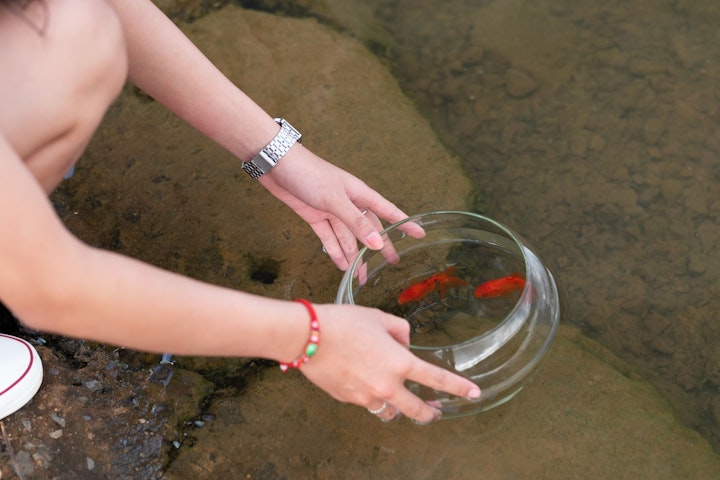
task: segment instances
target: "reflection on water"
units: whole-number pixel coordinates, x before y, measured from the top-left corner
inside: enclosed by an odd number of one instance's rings
[[[720,6],[713,0],[634,1],[504,0],[400,0],[379,10],[396,43],[393,53],[397,76],[445,141],[461,156],[479,192],[478,210],[520,232],[546,257],[566,291],[570,322],[580,326],[652,379],[674,404],[684,419],[720,445],[720,323],[716,322],[720,306],[720,112],[720,52]]]

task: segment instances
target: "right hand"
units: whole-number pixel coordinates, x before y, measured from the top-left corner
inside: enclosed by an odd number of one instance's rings
[[[382,229],[381,219],[393,224],[408,217],[395,205],[352,174],[322,159],[301,145],[295,145],[271,173],[260,178],[260,182],[275,196],[291,208],[308,223],[319,238],[333,262],[344,272],[358,255],[358,241],[372,250],[381,250],[383,257],[390,263],[397,263],[399,258],[391,243],[382,238],[379,233]],[[426,234],[420,226],[412,222],[407,222],[398,229],[415,238],[421,238]]]
[[[368,409],[379,409],[386,401],[389,405],[381,418],[388,420],[400,413],[420,424],[426,424],[440,418],[440,411],[410,392],[405,386],[405,381],[409,380],[459,397],[476,399],[480,394],[478,387],[469,380],[421,360],[409,351],[409,325],[407,321],[376,309],[352,305],[315,305],[321,328],[321,338],[317,353],[300,368],[306,377],[337,400],[353,403]]]

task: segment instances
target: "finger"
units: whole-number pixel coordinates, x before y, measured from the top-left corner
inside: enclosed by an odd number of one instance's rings
[[[385,326],[387,331],[397,342],[406,347],[408,347],[410,343],[410,325],[407,320],[387,314],[388,321],[386,321]]]
[[[396,264],[400,262],[400,257],[392,242],[386,234],[382,236],[384,245],[381,251],[383,257],[388,263],[392,264]]]
[[[333,216],[329,221],[335,235],[346,259],[349,265],[353,262],[359,253],[357,240],[354,234],[345,224]]]
[[[412,221],[408,221],[399,226],[398,229],[402,231],[408,235],[414,238],[419,239],[424,238],[426,234],[425,230],[419,225]]]
[[[384,198],[378,193],[371,190],[371,194],[367,198],[355,199],[356,204],[365,206],[376,214],[380,218],[394,224],[406,219],[408,215],[391,202]],[[406,222],[397,228],[414,238],[422,238],[426,235],[424,229],[415,222]]]
[[[407,379],[426,386],[436,390],[446,392],[464,398],[471,400],[475,400],[479,398],[481,394],[480,388],[470,380],[453,373],[449,371],[416,358],[417,361],[407,376]]]
[[[396,264],[401,260],[392,242],[386,233],[381,237],[383,241],[383,246],[381,250],[381,253],[386,261],[391,264]],[[383,228],[382,224],[379,218],[371,209],[366,209],[364,215],[369,219],[373,226],[377,231],[381,231]]]
[[[373,250],[380,250],[384,245],[383,241],[378,231],[371,222],[355,204],[347,200],[333,212],[345,225],[353,234],[356,238],[360,240],[364,245]]]
[[[367,262],[360,260],[357,265],[353,267],[353,278],[358,281],[358,286],[364,286],[367,282],[368,277],[367,276]],[[351,266],[355,264],[356,258],[350,264]]]
[[[381,251],[384,257],[388,263],[395,263],[399,262],[399,256],[392,245],[385,234],[383,237],[385,243]],[[368,264],[364,259],[355,267],[354,274],[354,278],[357,278],[359,285],[365,285],[367,281],[367,274]],[[364,209],[361,213],[367,217],[371,222],[376,230],[382,230],[382,224],[378,217],[368,209]],[[351,264],[356,260],[354,258],[351,262]]]
[[[390,405],[387,410],[383,415],[378,417],[384,422],[389,422],[394,420],[402,416],[402,414],[399,409],[392,405]]]
[[[426,425],[438,420],[443,416],[441,410],[417,397],[405,388],[401,388],[397,392],[389,401],[389,404],[393,405],[399,412],[409,418],[414,422],[420,425]]]
[[[369,413],[374,415],[384,422],[388,422],[398,418],[401,414],[399,410],[388,402],[384,401],[376,408],[368,408]]]
[[[349,266],[346,256],[337,238],[333,229],[330,225],[328,221],[322,221],[311,225],[311,227],[321,241],[326,253],[340,270],[345,271]]]
[[[368,266],[367,262],[362,261],[357,267],[354,272],[354,278],[357,278],[359,286],[364,286],[367,282],[367,270]]]

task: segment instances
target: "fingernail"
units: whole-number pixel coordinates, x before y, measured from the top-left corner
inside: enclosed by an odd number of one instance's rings
[[[481,390],[476,387],[471,389],[468,393],[466,398],[471,399],[475,399],[479,398],[481,394]]]
[[[384,244],[381,237],[379,233],[374,231],[365,237],[365,241],[369,248],[376,250],[378,250],[382,248]]]

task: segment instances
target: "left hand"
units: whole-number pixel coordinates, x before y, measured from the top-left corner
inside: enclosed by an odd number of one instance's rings
[[[396,263],[399,259],[391,243],[379,235],[382,228],[381,218],[393,224],[408,217],[404,212],[355,176],[318,157],[301,145],[296,144],[271,172],[261,177],[260,182],[275,196],[286,204],[308,223],[320,239],[327,253],[340,270],[346,270],[358,254],[357,239],[370,249],[381,250],[387,262]],[[409,222],[400,228],[407,234],[416,238],[422,238],[425,234],[424,230],[416,224]]]

